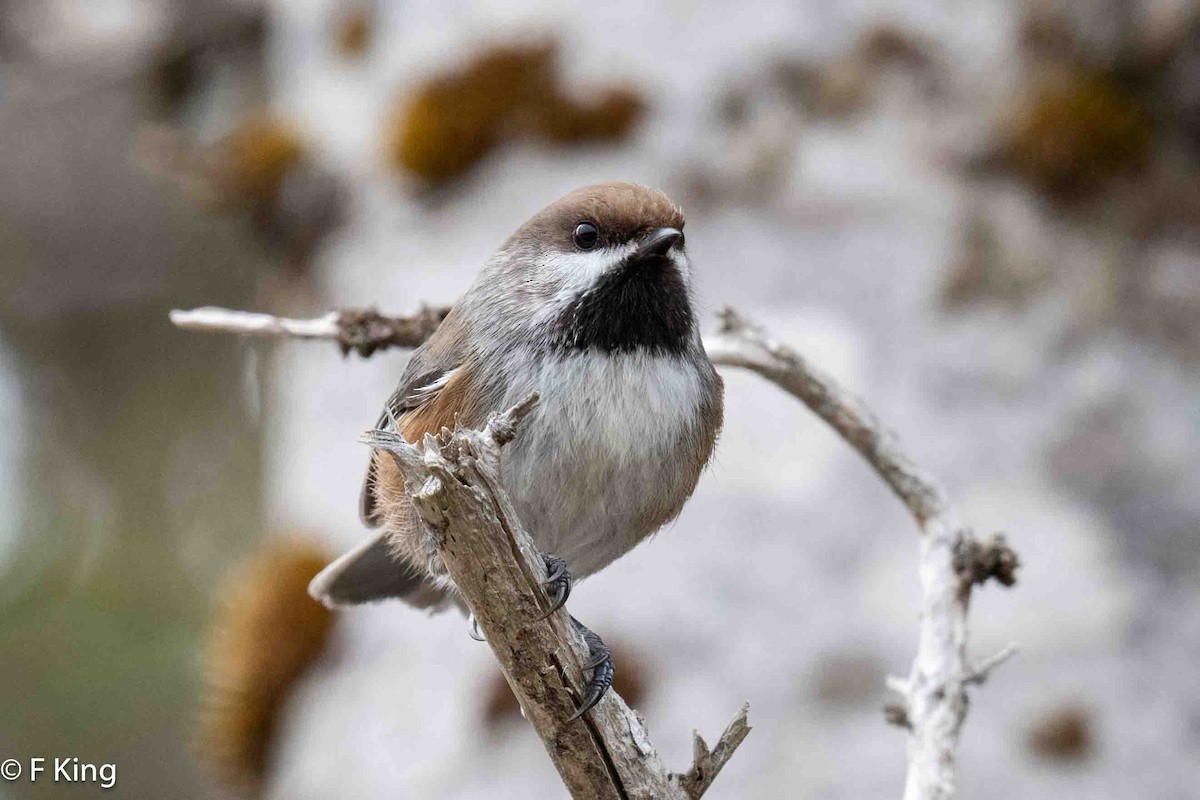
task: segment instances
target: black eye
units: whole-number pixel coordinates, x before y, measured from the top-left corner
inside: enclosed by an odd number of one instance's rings
[[[595,247],[598,240],[599,232],[596,226],[589,222],[580,222],[575,228],[573,234],[573,239],[576,246],[583,250],[589,250]]]

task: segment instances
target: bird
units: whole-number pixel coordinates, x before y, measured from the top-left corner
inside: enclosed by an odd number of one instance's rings
[[[550,578],[543,585],[555,610],[565,604],[576,581],[602,570],[679,515],[711,457],[723,422],[723,383],[704,351],[693,300],[693,270],[684,239],[684,212],[661,191],[633,183],[608,183],[578,188],[542,209],[517,229],[493,255],[432,336],[414,352],[375,426],[413,443],[454,425],[476,427],[537,391],[541,401],[523,422],[519,436],[502,450],[499,478],[540,552]],[[404,478],[385,452],[372,454],[360,499],[360,517],[375,533],[320,572],[308,588],[312,596],[331,608],[398,598],[417,608],[440,610],[456,601],[455,590],[405,490]],[[591,673],[587,693],[572,720],[596,704],[611,684],[614,664],[602,639],[572,617],[588,646]]]

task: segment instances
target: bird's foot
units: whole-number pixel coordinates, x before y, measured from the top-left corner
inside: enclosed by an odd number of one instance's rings
[[[588,647],[589,657],[583,668],[591,671],[587,692],[580,706],[567,722],[574,721],[596,705],[612,685],[614,672],[610,649],[599,636],[572,616],[572,625],[583,637]],[[565,605],[572,591],[573,581],[565,560],[553,553],[541,552],[540,556],[547,571],[547,579],[541,584],[551,602],[551,608],[538,619],[545,619]]]
[[[596,705],[612,685],[614,674],[614,670],[610,649],[599,636],[573,617],[571,617],[572,624],[583,636],[589,652],[589,659],[584,666],[584,670],[591,670],[592,674],[588,684],[588,691],[580,706],[567,722],[577,720],[587,711]]]
[[[565,560],[553,553],[543,552],[539,554],[547,571],[547,579],[541,584],[551,602],[551,608],[538,619],[545,619],[564,606],[571,593],[573,586],[573,581]]]

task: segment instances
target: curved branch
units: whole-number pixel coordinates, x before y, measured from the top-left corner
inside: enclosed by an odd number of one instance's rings
[[[921,602],[918,647],[908,679],[888,682],[905,700],[900,706],[887,709],[888,719],[909,729],[908,768],[904,798],[908,800],[947,800],[955,794],[957,746],[967,707],[966,684],[979,682],[986,672],[1016,651],[1012,645],[981,668],[971,666],[967,659],[967,614],[972,586],[993,577],[1010,586],[1019,561],[1001,538],[981,545],[961,522],[942,485],[920,469],[904,454],[895,435],[884,427],[862,401],[793,351],[730,309],[724,310],[718,332],[704,341],[712,363],[750,369],[797,397],[848,441],[869,463],[910,510],[920,529],[920,562]]]
[[[714,364],[748,369],[768,379],[799,399],[827,423],[865,458],[910,510],[920,524],[946,510],[949,505],[946,493],[937,481],[920,471],[902,451],[895,436],[885,428],[864,403],[787,346],[773,339],[762,329],[750,323],[730,307],[719,313],[720,326],[716,334],[705,338],[704,343],[710,359]]]

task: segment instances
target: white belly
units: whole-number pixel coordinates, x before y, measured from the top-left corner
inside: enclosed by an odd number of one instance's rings
[[[577,578],[601,569],[654,531],[645,522],[658,500],[677,494],[680,482],[687,482],[686,494],[695,480],[695,468],[686,468],[680,443],[689,438],[689,426],[699,426],[703,384],[698,368],[685,359],[641,354],[604,354],[585,351],[530,364],[510,389],[501,407],[508,407],[536,389],[542,401],[503,456],[503,478],[521,516],[540,549],[561,554]]]

